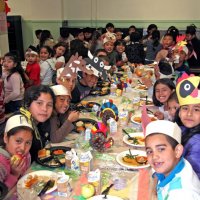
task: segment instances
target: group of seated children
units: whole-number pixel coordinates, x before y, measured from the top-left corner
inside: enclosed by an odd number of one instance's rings
[[[2,78],[4,82],[4,88],[5,96],[4,100],[6,112],[11,112],[15,114],[7,120],[2,140],[2,146],[0,150],[0,181],[4,182],[10,188],[16,184],[17,180],[25,171],[31,163],[30,158],[34,161],[37,157],[37,152],[42,149],[50,142],[55,143],[62,142],[67,135],[73,128],[73,122],[79,118],[79,112],[70,109],[70,102],[77,103],[90,94],[91,88],[95,87],[99,78],[106,80],[109,73],[112,75],[116,68],[131,60],[136,64],[140,64],[145,62],[145,56],[144,49],[140,43],[138,33],[133,31],[127,41],[129,46],[122,40],[116,40],[113,30],[107,27],[108,32],[102,35],[102,44],[105,50],[97,50],[95,57],[88,52],[88,58],[84,59],[77,54],[71,56],[65,66],[64,53],[69,48],[61,43],[54,46],[54,56],[52,60],[52,49],[48,46],[42,46],[38,52],[33,48],[29,48],[26,53],[27,65],[25,72],[22,68],[19,61],[15,55],[10,53],[5,54],[2,65],[3,69]],[[167,69],[155,65],[155,70],[156,80],[146,79],[141,79],[153,92],[152,98],[154,105],[158,107],[158,111],[153,114],[160,120],[148,124],[146,128],[146,137],[145,142],[148,161],[155,172],[154,178],[158,178],[157,189],[158,199],[176,199],[180,197],[187,199],[200,199],[200,184],[199,180],[200,176],[200,162],[199,158],[200,146],[200,77],[186,74],[184,72],[188,66],[185,61],[189,51],[186,45],[184,38],[179,38],[176,45],[173,37],[168,33],[162,39],[163,49],[158,52],[155,59],[159,61],[164,59],[170,62],[172,61],[173,65],[163,65],[170,67]],[[172,80],[172,74],[176,69],[180,69],[177,80]],[[14,160],[13,155],[20,155],[21,159]],[[146,43],[154,32],[145,38]],[[107,66],[107,56],[112,66]]]

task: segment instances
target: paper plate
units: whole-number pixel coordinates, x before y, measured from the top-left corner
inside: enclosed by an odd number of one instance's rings
[[[47,176],[47,180],[51,178],[55,179],[56,180],[57,178],[57,174],[54,172],[46,170],[38,170],[40,171],[35,171],[27,174],[22,177],[18,182],[17,184],[17,188],[23,188],[28,190],[29,189],[25,187],[25,181],[29,175],[35,176],[33,175],[41,176],[46,178]],[[50,193],[55,190],[57,189],[56,181],[55,182],[55,183],[53,187],[48,190],[47,190],[46,194]]]
[[[125,143],[131,146],[138,147],[144,147],[145,145],[144,141],[142,144],[139,144],[133,143],[133,140],[130,140],[128,139],[128,135],[125,135],[123,138],[124,143]],[[137,132],[129,134],[131,137],[140,137],[144,139],[144,135],[143,132]]]
[[[129,151],[125,151],[120,153],[116,156],[116,160],[121,166],[131,169],[136,169],[147,168],[151,165],[147,164],[137,166],[136,165],[132,165],[123,161],[123,157],[127,155],[128,153],[129,155]],[[131,154],[133,155],[142,156],[146,156],[146,152],[141,150],[131,150]]]
[[[136,124],[141,124],[141,119],[142,121],[141,116],[142,115],[133,115],[131,118],[131,122],[135,123]],[[157,119],[154,115],[150,114],[147,115],[151,118],[151,122],[152,121],[158,120]]]
[[[88,199],[89,200],[124,200],[122,198],[114,196],[109,195],[108,194],[106,199],[103,197],[106,195],[96,195],[98,196],[94,196]]]

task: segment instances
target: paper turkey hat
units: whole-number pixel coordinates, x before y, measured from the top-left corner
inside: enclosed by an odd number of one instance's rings
[[[182,36],[177,36],[176,40],[176,44],[173,49],[173,50],[182,51],[184,51],[187,55],[188,53],[188,49],[186,45],[187,43],[185,40],[185,35],[180,35]]]
[[[102,77],[105,80],[107,76],[106,70],[108,70],[112,67],[110,66],[106,66],[103,61],[100,57],[96,57],[92,55],[90,51],[88,51],[88,57],[90,58],[85,58],[86,65],[86,69],[92,72],[92,74],[98,77]]]
[[[177,82],[176,91],[178,99],[180,106],[184,105],[195,104],[199,104],[200,102],[200,89],[198,88],[200,84],[200,77],[198,76],[191,75],[189,76],[188,74],[184,73],[178,80]]]

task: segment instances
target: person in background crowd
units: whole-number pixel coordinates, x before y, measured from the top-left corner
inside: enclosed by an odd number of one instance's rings
[[[186,39],[188,43],[192,44],[193,50],[193,52],[191,53],[189,58],[188,59],[189,66],[192,68],[199,68],[200,64],[200,42],[196,35],[196,26],[194,25],[189,25],[191,26],[187,26],[186,33]]]
[[[54,48],[52,47],[56,44],[55,43],[52,36],[50,31],[48,30],[43,30],[41,34],[39,46],[40,49],[42,46],[48,46],[52,49]]]
[[[145,55],[144,48],[143,44],[140,42],[141,38],[141,36],[139,32],[133,32],[132,34],[131,32],[130,39],[130,45],[128,45],[126,49],[126,53],[128,60],[130,63],[139,64],[144,64]]]
[[[55,73],[54,71],[55,67],[51,57],[52,55],[52,51],[50,47],[48,46],[44,46],[40,48],[39,54],[40,62],[39,61],[40,67],[40,76],[41,84],[44,85],[51,85],[52,83],[53,74]]]
[[[25,73],[23,69],[20,64],[18,57],[14,54],[9,52],[4,55],[3,64],[3,73],[2,77],[4,81],[4,86],[5,96],[4,100],[5,106],[5,113],[11,113],[17,111],[21,107],[24,95],[24,85],[26,82]]]
[[[25,71],[28,77],[28,78],[27,82],[25,86],[26,88],[31,86],[34,85],[39,85],[40,83],[40,66],[38,60],[39,62],[38,52],[37,54],[37,49],[35,48],[29,48],[26,52],[25,56],[26,58],[27,63],[26,67],[26,71]]]
[[[160,31],[156,30],[155,29],[152,33],[152,37],[144,42],[144,46],[146,47],[146,52],[145,63],[148,64],[153,63],[155,59],[158,52],[162,49],[162,45],[160,43]]]
[[[124,40],[126,43],[126,45],[129,45],[130,43],[130,37],[131,33],[138,31],[137,30],[135,26],[133,25],[131,25],[128,29],[128,36],[125,37]]]

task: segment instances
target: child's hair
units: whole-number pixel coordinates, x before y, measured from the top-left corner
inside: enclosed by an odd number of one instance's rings
[[[102,60],[107,62],[110,63],[109,57],[107,56],[100,55],[99,58],[103,59]]]
[[[161,135],[165,136],[167,140],[171,146],[174,151],[176,147],[179,143],[177,143],[179,142],[175,140],[175,139],[168,135],[161,133],[153,133],[151,134],[145,138],[145,139],[150,136],[157,135],[161,134]]]
[[[42,33],[42,30],[41,29],[37,29],[36,31],[35,29],[35,35],[37,36]]]
[[[93,32],[91,41],[91,45],[90,50],[93,55],[95,52],[96,47],[98,44],[98,42],[97,42],[101,36],[101,33],[100,32],[96,30],[96,31]]]
[[[156,47],[160,44],[159,40],[160,42],[160,31],[156,30],[155,29],[152,33],[153,46],[153,50],[156,51]]]
[[[137,32],[132,32],[130,35],[130,41],[133,42],[139,42],[141,40],[141,36],[139,32],[135,31]]]
[[[58,43],[54,45],[53,49],[54,51],[54,56],[56,53],[56,49],[61,46],[65,48],[65,51],[63,56],[65,57],[66,52],[68,48],[67,45],[67,43],[63,42],[58,42]]]
[[[48,30],[43,30],[41,34],[40,41],[40,47],[42,47],[43,46],[45,41],[49,38],[51,37],[51,32]]]
[[[177,35],[178,37],[179,35],[179,30],[174,26],[170,26],[167,31],[167,33],[171,34],[173,38],[173,41],[176,42]]]
[[[49,54],[50,58],[52,56],[53,52],[53,50],[48,46],[42,46],[39,50],[39,54],[42,48],[43,50],[43,48],[46,49]]]
[[[12,74],[15,74],[13,73],[18,72],[20,75],[24,84],[26,83],[25,73],[21,65],[21,63],[18,57],[14,54],[10,52],[7,53],[3,56],[5,57],[9,57],[13,62],[17,64],[15,68],[14,66],[10,71],[9,76],[8,74],[7,79],[8,81]]]
[[[147,32],[149,36],[151,30],[153,29],[157,30],[157,25],[153,24],[150,24],[147,28]]]
[[[83,32],[83,29],[81,28],[77,28],[74,32],[74,37],[78,37],[79,34]]]
[[[153,97],[152,95],[153,102],[155,106],[162,106],[163,104],[159,101],[157,99],[155,94],[156,92],[156,87],[158,84],[162,84],[165,85],[171,89],[172,91],[175,90],[175,85],[171,79],[167,78],[161,78],[163,79],[158,79],[155,83],[153,89]]]
[[[168,103],[170,101],[176,101],[174,102],[179,103],[178,98],[176,92],[177,91],[173,91],[169,97],[168,99]]]
[[[165,36],[163,37],[167,37],[168,36],[172,38],[174,42],[174,38],[172,34],[171,33],[167,33],[163,35]]]
[[[131,25],[128,29],[128,31],[133,28],[133,30],[134,28],[136,32],[137,30],[137,28],[133,25]]]
[[[106,29],[110,27],[113,28],[114,28],[114,25],[111,23],[107,23],[105,27]]]
[[[126,42],[123,40],[117,40],[114,44],[115,47],[119,45],[122,45],[126,47]]]
[[[53,92],[50,88],[49,86],[45,85],[40,85],[36,86],[32,86],[28,88],[25,92],[24,99],[24,106],[27,110],[29,108],[32,102],[36,100],[40,97],[41,93],[50,94],[52,98],[54,107],[55,105],[55,96]]]
[[[97,49],[94,53],[93,55],[96,56],[101,52],[105,53],[107,56],[107,53],[105,49]]]
[[[196,26],[193,24],[189,25],[191,26],[187,26],[186,30],[186,34],[188,34],[195,35],[196,33]]]
[[[67,28],[63,27],[61,28],[60,29],[60,36],[63,38],[68,38],[69,36],[69,30]]]

